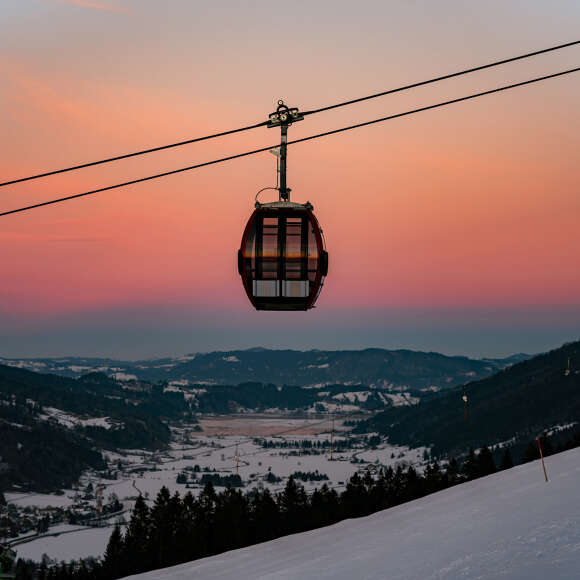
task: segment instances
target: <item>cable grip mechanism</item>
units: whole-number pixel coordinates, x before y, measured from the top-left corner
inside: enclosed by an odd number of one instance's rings
[[[278,105],[277,110],[270,114],[267,126],[269,128],[284,125],[288,126],[295,122],[303,120],[304,117],[297,107],[289,108],[282,100],[278,100]]]

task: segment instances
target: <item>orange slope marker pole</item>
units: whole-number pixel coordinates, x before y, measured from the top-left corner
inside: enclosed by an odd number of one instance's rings
[[[537,442],[540,454],[541,462],[545,478],[545,481],[548,482],[548,478],[544,460],[543,454],[539,437],[537,437]]]

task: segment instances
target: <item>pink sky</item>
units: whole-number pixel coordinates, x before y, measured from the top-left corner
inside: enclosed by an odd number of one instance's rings
[[[247,5],[174,1],[167,7],[151,1],[8,1],[0,57],[3,85],[0,102],[4,139],[0,145],[0,174],[7,179],[264,120],[280,96],[293,106],[309,109],[577,38],[578,3],[561,1],[556,9],[541,2],[438,3],[328,2],[294,4],[289,14],[265,1]],[[292,147],[289,156],[289,183],[296,201],[310,200],[324,229],[331,260],[328,280],[314,313],[299,317],[305,331],[316,330],[321,349],[332,344],[337,330],[329,321],[343,320],[344,346],[415,346],[404,332],[399,341],[386,312],[440,312],[472,329],[482,322],[477,312],[494,310],[499,328],[512,311],[538,314],[538,349],[545,347],[540,334],[575,339],[579,333],[562,324],[562,308],[580,323],[579,215],[580,75],[570,76]],[[35,323],[39,328],[27,354],[77,354],[78,336],[101,334],[83,354],[98,354],[110,348],[118,327],[102,328],[103,313],[130,326],[152,315],[166,338],[143,343],[142,355],[245,345],[237,319],[255,327],[247,346],[256,345],[262,328],[265,342],[301,347],[298,335],[285,343],[273,334],[289,317],[252,314],[237,274],[234,256],[257,190],[274,181],[274,157],[260,155],[59,205],[2,218],[0,233],[1,284],[0,289],[0,353],[16,354],[9,338],[16,332],[24,345]],[[260,129],[244,134],[3,189],[1,207],[7,209],[268,145],[278,139],[276,131]],[[291,139],[579,65],[580,48],[572,48],[523,63],[311,117],[291,129]],[[197,319],[219,338],[183,338],[176,329],[180,315],[159,315],[163,307],[173,308],[194,326]],[[368,320],[368,312],[378,313],[370,325],[386,331],[366,338],[353,319]],[[139,354],[128,338],[118,344],[118,356]],[[417,337],[416,345],[440,351],[436,331],[429,345]],[[464,351],[480,351],[475,331]],[[502,350],[522,350],[515,339]],[[456,351],[466,342],[457,330]],[[63,330],[54,327],[54,316],[63,322]],[[405,328],[405,317],[398,317],[397,328]],[[215,312],[215,328],[205,318]],[[51,348],[48,336],[60,336]],[[449,330],[440,320],[441,337]]]

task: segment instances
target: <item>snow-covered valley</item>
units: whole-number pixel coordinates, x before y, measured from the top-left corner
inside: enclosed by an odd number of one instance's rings
[[[309,492],[325,483],[340,492],[351,475],[373,466],[415,465],[420,471],[424,462],[425,448],[410,449],[403,446],[392,446],[383,441],[369,447],[367,438],[350,435],[341,420],[313,418],[290,418],[283,416],[259,415],[250,417],[211,416],[200,419],[201,433],[197,424],[172,427],[172,442],[167,450],[160,452],[134,450],[104,451],[109,477],[101,472],[87,471],[74,489],[64,490],[64,495],[38,494],[10,492],[5,494],[9,504],[22,510],[29,509],[44,513],[50,508],[91,510],[96,514],[99,495],[104,503],[116,496],[126,511],[120,515],[114,514],[105,521],[106,527],[69,526],[65,531],[61,524],[51,525],[45,534],[37,536],[29,534],[30,540],[14,545],[20,558],[40,561],[44,554],[55,561],[102,556],[114,522],[125,523],[139,493],[143,494],[150,506],[162,487],[182,495],[190,490],[196,496],[203,488],[202,477],[213,476],[227,477],[239,474],[241,487],[246,490],[267,488],[274,492],[281,491],[289,475],[299,472],[318,474],[321,479],[301,482]],[[334,432],[332,457],[329,444],[333,426]],[[186,478],[178,483],[179,474]],[[306,442],[306,448],[296,445]]]

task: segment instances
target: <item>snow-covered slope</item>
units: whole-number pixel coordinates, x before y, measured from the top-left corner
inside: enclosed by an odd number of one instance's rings
[[[287,537],[178,566],[130,577],[142,580],[248,580],[262,579],[404,580],[483,579],[524,580],[575,580],[580,578],[580,448],[546,458],[550,483],[545,483],[539,462],[534,462],[444,491],[365,518],[345,521],[333,526]]]

